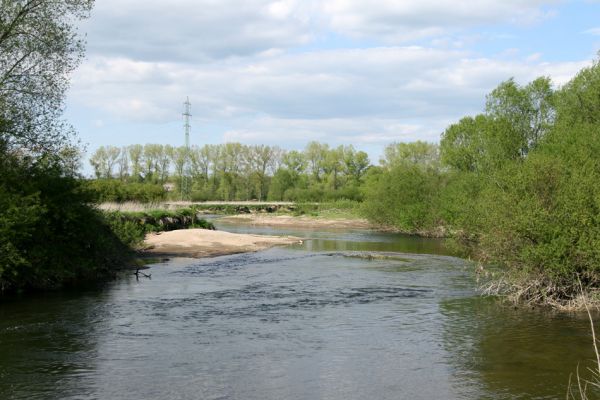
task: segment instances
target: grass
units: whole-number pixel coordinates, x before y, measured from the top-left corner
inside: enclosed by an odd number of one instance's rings
[[[333,202],[313,203],[297,203],[292,214],[296,216],[304,215],[321,218],[334,219],[356,219],[363,218],[360,212],[361,203],[356,201],[348,200],[338,200]]]

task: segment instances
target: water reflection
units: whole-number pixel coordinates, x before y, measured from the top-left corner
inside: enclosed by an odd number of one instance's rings
[[[221,222],[217,218],[212,220],[217,229],[237,233],[244,233],[274,235],[286,235],[295,236],[307,239],[303,244],[291,248],[313,251],[368,251],[401,252],[420,254],[452,255],[449,249],[444,246],[444,239],[426,238],[408,235],[365,230],[308,228],[304,229],[284,228],[277,228],[248,225],[236,225]]]
[[[587,315],[552,314],[538,310],[526,310],[500,305],[495,299],[474,297],[441,302],[441,311],[445,318],[443,341],[450,356],[449,363],[454,367],[455,386],[467,392],[479,392],[479,398],[500,399],[555,399],[566,394],[570,374],[575,372],[578,366],[585,376],[587,367],[593,366],[589,359],[593,356],[592,342]],[[478,397],[471,394],[471,398]]]
[[[105,316],[98,310],[98,292],[91,295],[79,293],[63,293],[38,296],[30,296],[25,299],[15,299],[5,300],[0,306],[0,399],[59,399],[77,395],[80,399],[91,398],[91,389],[80,383],[93,375],[96,367],[93,361],[96,354],[95,338],[99,335],[95,331],[98,324]]]
[[[0,399],[314,399],[539,399],[563,397],[570,372],[592,355],[587,320],[572,316],[558,316],[499,307],[492,301],[476,297],[471,265],[461,260],[442,255],[441,242],[362,231],[312,231],[311,240],[300,246],[202,260],[178,259],[151,266],[152,279],[122,279],[102,290],[40,296],[0,304]],[[370,260],[347,256],[347,251],[406,251],[432,254],[404,254],[399,258]],[[299,235],[297,231],[262,231],[268,233]]]

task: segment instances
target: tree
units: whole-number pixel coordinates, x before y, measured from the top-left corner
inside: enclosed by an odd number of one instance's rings
[[[408,165],[417,165],[425,167],[437,168],[439,163],[439,148],[437,144],[430,143],[422,141],[415,141],[417,142],[403,143],[393,143],[387,146],[384,151],[384,159],[381,160],[381,164],[388,169],[401,164]]]
[[[566,126],[581,123],[596,124],[600,123],[600,57],[592,66],[581,70],[573,79],[562,88],[558,94],[557,107],[557,119]]]
[[[305,158],[307,161],[311,172],[316,182],[321,182],[321,171],[322,173],[327,151],[329,150],[329,146],[327,144],[323,144],[313,141],[312,140],[307,146],[304,152]]]
[[[90,163],[93,167],[97,178],[102,178],[109,179],[113,177],[113,170],[115,165],[119,164],[119,176],[120,178],[127,173],[127,156],[125,151],[122,152],[120,148],[113,146],[100,146],[90,159]]]
[[[325,157],[323,161],[323,168],[325,173],[329,175],[331,187],[334,191],[338,189],[340,185],[340,174],[343,170],[344,166],[344,147],[340,145],[336,148],[331,149],[325,152]]]
[[[356,151],[352,145],[343,147],[343,160],[344,174],[348,176],[348,178],[352,180],[354,184],[360,184],[361,180],[370,164],[370,161],[366,152],[362,151]]]
[[[404,231],[413,233],[429,229],[436,226],[437,222],[436,196],[438,191],[438,174],[434,170],[422,168],[415,164],[398,164],[380,174],[373,174],[367,181],[365,193],[366,197],[365,205],[363,209],[365,214],[370,220],[384,225],[397,227]]]
[[[301,174],[306,170],[307,166],[307,162],[306,158],[303,153],[293,150],[286,153],[282,158],[282,163],[285,168],[289,170],[295,175],[297,176]]]
[[[170,153],[171,155],[173,150],[171,145],[162,146],[158,154],[158,165],[159,179],[161,184],[165,183],[167,179],[169,174],[169,170],[171,162],[171,158]]]
[[[96,151],[90,158],[90,163],[94,169],[95,174],[96,178],[105,178],[107,174],[107,160],[108,156],[105,147],[101,145]]]
[[[131,174],[132,178],[136,181],[140,181],[142,177],[142,162],[143,146],[139,144],[135,144],[127,147],[127,151],[129,155],[129,159],[131,163]]]
[[[118,171],[118,177],[121,181],[126,180],[129,176],[129,154],[128,149],[124,147],[119,150],[121,151],[120,152],[119,157],[117,161]]]
[[[144,176],[145,181],[152,182],[157,182],[160,178],[160,164],[161,154],[164,150],[162,145],[158,144],[146,144],[143,148],[143,160],[145,169]]]
[[[61,148],[67,141],[70,131],[61,119],[64,97],[68,84],[68,76],[79,63],[83,55],[84,44],[72,22],[88,17],[94,0],[3,0],[0,6],[0,117],[5,123],[0,126],[0,138],[12,146],[17,145],[38,153]]]
[[[186,166],[189,162],[189,154],[190,150],[184,146],[173,148],[171,146],[172,152],[172,161],[175,168],[175,173],[179,183],[180,187],[181,196],[187,195],[187,193],[184,193],[184,187],[186,176]]]
[[[259,200],[264,200],[268,191],[266,179],[267,173],[269,169],[272,169],[275,163],[276,148],[259,144],[258,146],[252,146],[249,150],[249,157],[251,169],[257,174],[259,180],[258,189],[258,196]]]
[[[539,141],[553,124],[555,115],[555,98],[550,79],[546,77],[540,77],[523,87],[517,84],[513,79],[503,82],[487,96],[486,107],[486,115],[495,120],[505,120],[505,134],[512,135],[511,142],[521,145],[519,151],[521,156],[525,156],[532,149],[536,146]]]
[[[445,164],[459,171],[468,172],[474,172],[481,169],[482,159],[484,156],[484,142],[485,132],[488,121],[487,117],[483,115],[479,115],[475,118],[469,117],[464,117],[458,123],[450,125],[442,135],[440,145],[441,161]]]

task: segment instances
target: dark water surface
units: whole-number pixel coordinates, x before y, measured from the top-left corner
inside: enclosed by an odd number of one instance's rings
[[[420,399],[564,399],[570,373],[594,356],[587,321],[580,315],[558,315],[500,307],[493,300],[477,297],[471,265],[446,255],[439,241],[360,231],[289,231],[230,227],[226,230],[292,234],[315,238],[300,246],[204,260],[179,259],[151,266],[152,280],[126,277],[101,290],[30,297],[0,303],[0,399]],[[406,253],[397,259],[375,260],[347,257],[346,251],[394,251]]]

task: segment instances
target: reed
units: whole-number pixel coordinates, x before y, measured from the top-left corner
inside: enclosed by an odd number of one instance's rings
[[[580,280],[579,279],[579,284],[581,292],[581,300],[586,311],[589,319],[594,351],[596,357],[595,368],[587,368],[591,375],[592,376],[588,379],[581,378],[578,366],[575,375],[576,388],[574,390],[573,377],[574,376],[570,375],[566,398],[568,400],[588,400],[600,398],[600,353],[598,349],[598,342],[596,336],[593,318],[589,305]]]

